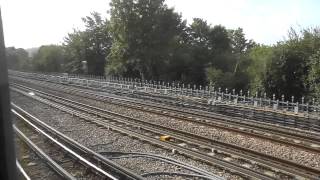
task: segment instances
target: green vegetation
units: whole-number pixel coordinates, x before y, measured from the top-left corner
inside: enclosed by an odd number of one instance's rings
[[[38,71],[55,72],[61,72],[61,71],[63,68],[64,57],[64,52],[62,47],[54,45],[51,45],[47,46],[41,46],[38,51],[35,55],[32,60],[32,63],[34,70]]]
[[[31,68],[32,68],[30,63],[31,60],[28,56],[28,52],[25,50],[21,48],[17,49],[13,47],[8,47],[10,48],[6,48],[7,64],[8,68],[18,70],[20,69],[31,70]]]
[[[98,75],[111,75],[149,80],[172,81],[202,85],[210,84],[215,87],[241,90],[247,90],[261,94],[265,93],[269,95],[274,94],[279,97],[283,94],[287,95],[286,99],[291,100],[291,96],[320,99],[320,27],[312,28],[299,31],[291,29],[288,34],[288,39],[271,46],[257,44],[252,40],[246,39],[243,28],[227,29],[222,25],[210,25],[204,19],[196,18],[189,24],[177,13],[172,8],[168,8],[163,0],[111,0],[110,19],[104,19],[96,12],[82,19],[86,27],[83,31],[75,30],[66,36],[63,45],[52,45],[40,47],[37,53],[31,59],[23,49],[7,48],[7,56],[9,68],[37,71],[78,73]],[[87,61],[87,69],[83,69],[83,62]]]
[[[106,18],[104,21],[98,13],[92,13],[91,16],[88,16],[82,19],[85,24],[86,29],[83,31],[75,31],[67,36],[63,45],[66,54],[65,67],[63,71],[75,73],[86,73],[94,75],[104,75],[104,68],[106,64],[106,58],[110,52],[110,50],[112,43],[109,21]],[[84,72],[82,65],[82,61],[87,61],[87,65],[88,67],[87,72]]]

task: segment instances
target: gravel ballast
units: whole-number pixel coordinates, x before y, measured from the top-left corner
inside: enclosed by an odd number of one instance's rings
[[[190,159],[178,154],[173,154],[169,151],[161,148],[119,133],[103,128],[99,128],[93,124],[87,123],[77,118],[41,103],[11,91],[11,97],[12,101],[22,108],[29,112],[58,130],[82,144],[96,151],[107,151],[134,152],[152,153],[172,158],[193,166],[200,168],[217,175],[225,177],[227,179],[241,179],[241,177],[231,174],[219,168],[214,167],[201,162]],[[119,159],[114,161],[140,174],[148,172],[155,172],[162,171],[175,172],[190,173],[189,171],[171,164],[164,163],[159,161],[142,159],[143,158],[136,158],[132,159]],[[163,176],[167,179],[176,179],[179,177],[171,176]],[[147,179],[154,179],[156,178],[151,176]],[[183,177],[184,180],[187,177]]]
[[[20,141],[19,137],[15,136],[15,145],[16,157],[19,162],[26,173],[31,179],[36,180],[40,180],[44,179],[51,180],[59,180],[62,178],[55,173],[42,159],[21,140]],[[20,173],[17,175],[21,178],[18,179],[24,179]]]
[[[282,144],[259,138],[253,137],[215,128],[204,126],[196,122],[189,122],[151,113],[144,112],[137,110],[107,103],[107,102],[96,101],[84,98],[80,98],[77,96],[50,91],[50,93],[58,95],[66,98],[71,99],[87,104],[99,107],[128,116],[169,127],[188,132],[207,137],[216,140],[250,149],[263,153],[276,157],[293,161],[300,164],[318,169],[320,169],[320,155],[316,153],[308,152],[302,149]],[[40,88],[38,89],[45,90],[44,88]]]

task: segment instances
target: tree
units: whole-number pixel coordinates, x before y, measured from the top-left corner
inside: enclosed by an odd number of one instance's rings
[[[200,84],[204,84],[206,81],[206,72],[205,70],[211,60],[211,55],[210,51],[213,50],[209,48],[209,34],[211,29],[210,25],[208,25],[206,21],[203,20],[198,18],[194,18],[192,24],[190,25],[189,32],[190,36],[191,52],[192,60],[188,63],[189,68],[188,69],[189,81],[195,83]]]
[[[273,46],[258,45],[252,40],[247,39],[242,28],[228,30],[222,25],[211,26],[205,19],[195,18],[188,26],[186,21],[181,19],[181,15],[176,13],[173,8],[168,8],[164,0],[112,0],[110,6],[110,20],[102,18],[100,14],[95,12],[82,19],[85,25],[85,30],[76,30],[66,36],[63,47],[53,45],[42,46],[31,62],[28,54],[23,49],[7,48],[7,54],[8,64],[11,69],[30,69],[30,63],[37,71],[53,71],[102,75],[106,74],[151,80],[176,81],[201,85],[206,85],[211,82],[215,87],[242,90],[250,89],[251,92],[265,92],[270,95],[274,93],[279,97],[284,93],[288,99],[292,94],[297,98],[304,96],[308,98],[320,98],[319,71],[320,28],[310,28],[299,31],[291,29],[288,34],[288,40],[284,40]],[[87,68],[83,68],[83,62],[87,63]]]
[[[249,51],[253,45],[253,41],[249,41],[246,39],[242,29],[232,30],[226,30],[224,26],[218,25],[220,26],[215,26],[210,30],[209,37],[209,44],[208,48],[210,49],[210,65],[207,69],[207,77],[209,82],[215,82],[216,86],[232,89],[247,89],[248,87],[249,79],[246,70],[250,63],[249,61],[248,54]],[[219,72],[219,81],[216,76],[212,76],[215,72]]]
[[[310,57],[310,65],[309,63],[310,68],[308,76],[307,86],[309,86],[310,90],[310,94],[308,95],[312,98],[315,98],[319,103],[320,99],[320,48],[317,52]]]
[[[234,74],[236,74],[241,63],[247,59],[244,59],[243,56],[244,55],[252,48],[256,45],[254,41],[252,40],[247,40],[245,37],[245,35],[242,28],[239,28],[235,30],[229,30],[230,37],[231,39],[232,51],[235,55],[236,59],[236,62],[234,68]]]
[[[200,46],[204,48],[208,46],[209,42],[210,25],[204,20],[199,18],[195,18],[194,17],[193,22],[190,26],[190,35],[192,40],[192,44],[198,46]]]
[[[30,59],[27,51],[21,48],[16,49],[15,47],[10,47],[6,48],[6,58],[8,66],[9,69],[20,70],[30,70],[31,66],[30,63]]]
[[[208,33],[209,48],[213,54],[226,53],[227,51],[227,53],[231,52],[231,39],[228,35],[228,31],[227,30],[224,26],[221,25],[217,25],[210,29],[209,35]]]
[[[92,17],[88,16],[86,18],[82,18],[86,26],[86,29],[84,33],[85,38],[86,52],[87,61],[88,69],[88,74],[104,75],[104,69],[106,62],[108,54],[109,54],[112,43],[111,38],[109,31],[109,22],[107,19],[103,20],[102,19],[99,13],[96,12],[92,13]]]
[[[111,1],[111,28],[113,40],[113,43],[109,57],[110,61],[107,67],[108,73],[118,75],[135,77],[139,77],[143,79],[159,79],[166,70],[167,65],[174,52],[172,47],[176,42],[184,27],[184,24],[181,19],[181,16],[174,12],[174,10],[169,8],[164,4],[164,0],[156,0],[152,1],[148,0],[130,0],[126,1],[116,0]]]
[[[90,15],[82,19],[85,24],[86,29],[84,31],[80,31],[74,30],[74,32],[69,34],[65,39],[64,46],[66,50],[67,54],[67,59],[66,70],[70,72],[84,73],[84,70],[82,68],[82,62],[87,62],[87,66],[88,68],[86,73],[90,74],[99,75],[104,75],[104,69],[107,59],[106,59],[110,51],[111,45],[112,44],[111,39],[109,28],[109,21],[106,19],[102,19],[99,13],[94,12]]]
[[[229,72],[233,70],[234,62],[234,58],[232,54],[232,51],[231,40],[225,27],[224,27],[220,25],[217,25],[210,29],[210,31],[208,37],[209,43],[208,48],[210,51],[210,58],[209,65],[222,70],[224,72]]]
[[[67,37],[65,37],[65,41],[63,45],[64,48],[66,53],[66,57],[64,69],[66,72],[73,73],[85,73],[85,71],[82,67],[82,62],[86,61],[86,53],[85,48],[86,50],[84,38],[84,33],[80,31],[74,30],[74,32],[73,33],[69,33]]]
[[[274,55],[274,48],[269,46],[261,45],[260,45],[251,49],[249,53],[249,58],[250,64],[246,70],[250,81],[249,88],[251,92],[261,92],[259,93],[265,92],[264,84],[263,84],[266,78],[267,68],[269,67]]]
[[[288,97],[292,95],[297,98],[301,98],[303,96],[307,96],[309,92],[309,86],[304,82],[307,82],[310,65],[311,56],[316,53],[320,46],[320,30],[317,28],[313,29],[305,29],[298,32],[292,29],[290,30],[288,35],[289,39],[286,41],[281,42],[275,47],[274,56],[271,61],[270,66],[267,71],[266,79],[264,84],[265,84],[266,91],[270,94],[275,93],[278,97],[284,94]]]
[[[271,64],[267,72],[267,76],[265,84],[265,87],[268,94],[276,94],[277,97],[280,97],[284,93],[287,97],[292,95],[299,98],[308,91],[307,90],[304,85],[305,77],[306,73],[307,75],[306,57],[303,52],[297,49],[298,47],[289,44],[285,44],[277,47],[275,53],[275,57],[272,58]]]
[[[213,72],[218,71],[222,73],[230,71],[232,65],[231,50],[231,44],[228,32],[225,27],[219,25],[212,27],[205,21],[199,18],[195,18],[190,26],[189,31],[190,36],[191,52],[192,60],[188,67],[190,67],[189,72],[190,80],[198,84],[205,84],[209,81],[213,81],[220,86],[224,86],[223,81],[217,81],[216,76],[212,76]]]
[[[65,57],[63,49],[61,46],[53,45],[48,45],[46,46],[41,46],[38,51],[35,55],[32,60],[34,70],[36,71],[47,72],[62,72],[64,61],[64,57]]]
[[[188,28],[186,25],[186,21],[185,21],[181,24],[182,30],[183,28],[182,33],[175,37],[175,38],[170,45],[171,46],[170,50],[171,52],[167,62],[166,67],[162,75],[161,75],[160,79],[168,81],[172,81],[172,80],[186,83],[190,83],[190,73],[190,64],[191,64],[193,60],[192,55],[190,52],[192,52],[192,47],[190,44],[190,38],[188,34]]]

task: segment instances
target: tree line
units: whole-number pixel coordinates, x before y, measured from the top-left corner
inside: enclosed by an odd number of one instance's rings
[[[97,75],[110,75],[122,77],[138,78],[143,80],[172,81],[201,85],[210,85],[216,87],[240,90],[247,90],[261,94],[265,93],[269,95],[274,94],[278,97],[285,93],[286,99],[291,100],[291,96],[298,98],[304,97],[309,98],[320,98],[320,28],[316,27],[299,30],[290,29],[286,40],[280,41],[276,44],[271,46],[256,43],[252,40],[247,39],[242,28],[228,29],[222,25],[209,25],[205,19],[196,18],[189,24],[183,19],[181,15],[165,4],[165,0],[112,0],[110,4],[110,18],[102,18],[100,14],[95,12],[82,19],[85,25],[85,30],[75,30],[71,33],[67,34],[62,45],[49,45],[41,46],[33,57],[28,57],[28,53],[23,49],[7,48],[7,58],[10,69],[51,72],[62,72]]]

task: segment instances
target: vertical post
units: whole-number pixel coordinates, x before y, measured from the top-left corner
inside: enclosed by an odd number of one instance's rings
[[[250,90],[248,90],[247,93],[248,101],[248,105],[251,105],[252,102],[250,102],[251,98],[250,100]]]
[[[185,90],[185,86],[183,82],[182,85],[182,95],[186,95],[184,94]]]
[[[221,101],[222,97],[220,96],[222,95],[221,92],[221,87],[219,87],[218,90],[218,101]]]
[[[294,96],[291,97],[291,101],[293,108],[293,112],[294,110],[294,106],[295,108],[294,101]]]
[[[304,96],[303,98],[302,96],[301,101],[302,112],[305,111],[305,107],[303,106],[305,106],[304,101]]]
[[[209,86],[206,86],[205,88],[206,92],[206,94],[205,92],[207,99],[209,96]]]
[[[214,94],[215,96],[215,88],[216,87],[212,86],[210,91],[211,97],[212,99],[214,95],[214,99],[215,98]]]
[[[0,179],[13,180],[17,179],[16,174],[16,166],[15,151],[13,141],[13,133],[12,122],[10,118],[10,106],[9,93],[8,72],[6,62],[5,47],[4,43],[3,30],[2,26],[1,9],[0,12],[0,170]]]
[[[234,102],[238,100],[235,100],[235,89],[232,89],[232,95],[229,97],[231,97],[230,100],[231,102],[232,98],[233,96],[233,100]]]
[[[281,99],[280,106],[282,104],[283,106],[285,99],[285,98],[284,94],[282,94]]]
[[[315,111],[316,110],[315,107],[316,107],[315,104],[315,98],[312,98],[312,102],[311,111]]]
[[[176,84],[174,80],[171,84],[171,89],[172,95],[174,95],[175,97],[176,89]]]

